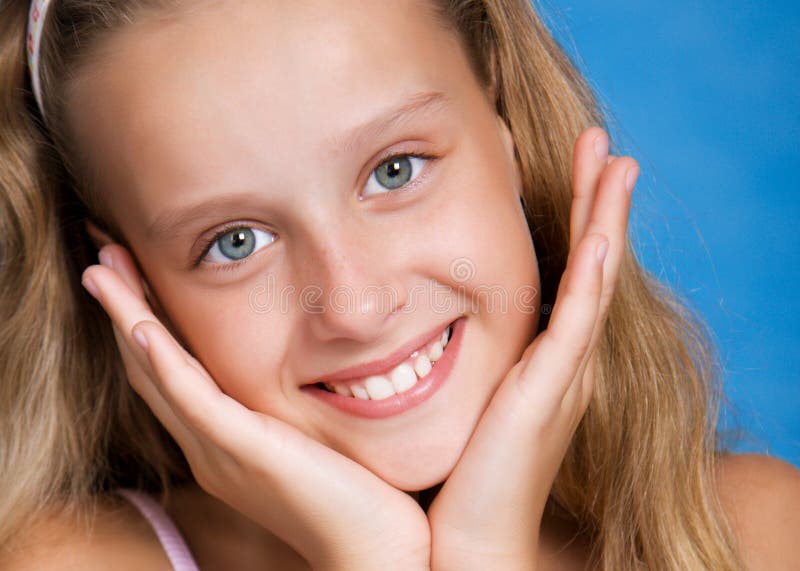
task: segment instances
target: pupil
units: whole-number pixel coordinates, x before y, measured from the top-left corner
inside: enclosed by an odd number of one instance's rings
[[[251,229],[247,228],[242,228],[231,231],[219,241],[219,246],[223,255],[230,259],[235,260],[243,259],[248,256],[254,251],[256,243],[255,235]]]
[[[403,186],[411,179],[412,169],[411,163],[407,157],[401,157],[386,162],[379,167],[376,172],[378,181],[384,187],[390,189],[395,189]]]

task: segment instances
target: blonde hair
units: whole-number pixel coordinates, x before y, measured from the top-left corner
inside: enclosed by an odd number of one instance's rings
[[[104,37],[138,18],[175,15],[174,3],[151,1],[57,0],[50,9],[43,34],[41,71],[46,127],[35,107],[25,64],[25,29],[28,1],[3,2],[0,12],[0,233],[2,240],[0,288],[0,451],[0,482],[0,546],[4,546],[49,505],[90,514],[94,499],[117,486],[127,485],[165,494],[193,478],[178,446],[126,381],[108,319],[79,285],[79,274],[96,254],[81,225],[88,216],[114,234],[92,189],[91,169],[74,152],[64,112],[68,91],[96,55]],[[597,351],[595,393],[556,478],[547,509],[574,522],[591,541],[593,562],[605,569],[743,569],[732,531],[717,496],[715,467],[719,456],[716,422],[721,397],[720,366],[709,329],[691,307],[641,267],[628,242],[615,295]],[[524,189],[523,204],[540,264],[542,304],[552,304],[568,256],[572,150],[575,139],[587,127],[605,124],[592,91],[544,26],[529,0],[429,0],[440,23],[458,34],[475,73],[513,134]]]

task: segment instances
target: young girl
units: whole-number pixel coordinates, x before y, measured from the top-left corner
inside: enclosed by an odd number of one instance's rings
[[[5,569],[682,569],[787,569],[794,564],[800,497],[798,471],[775,459],[723,454],[714,438],[720,374],[703,322],[637,263],[625,232],[638,165],[631,157],[613,157],[593,95],[526,0],[275,2],[13,1],[0,4],[0,205],[0,371],[0,482],[0,568]]]

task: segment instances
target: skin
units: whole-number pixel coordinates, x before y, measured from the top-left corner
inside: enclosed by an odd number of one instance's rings
[[[575,143],[570,257],[547,331],[535,338],[539,307],[493,309],[478,288],[490,285],[508,293],[539,286],[536,255],[519,201],[520,188],[511,135],[473,76],[456,38],[438,27],[422,5],[410,10],[408,3],[264,3],[228,3],[184,16],[177,25],[138,24],[113,39],[88,81],[75,89],[71,120],[84,154],[95,161],[104,198],[127,245],[106,245],[82,282],[112,318],[131,383],[181,445],[201,488],[174,512],[187,523],[190,506],[204,502],[234,521],[240,512],[276,539],[274,551],[321,568],[481,568],[502,563],[505,568],[532,568],[549,548],[542,518],[546,496],[570,439],[592,395],[592,353],[616,285],[637,165],[631,157],[608,158],[606,134],[597,128],[586,131]],[[426,402],[403,414],[380,420],[355,418],[316,401],[298,388],[340,368],[383,357],[411,338],[466,315],[462,352],[446,384]],[[215,271],[213,263],[189,267],[200,242],[230,221],[279,236],[231,271]],[[443,92],[449,103],[373,134],[345,152],[330,142],[411,94]],[[438,158],[423,165],[410,190],[390,190],[358,200],[365,188],[382,191],[370,174],[389,152],[432,153]],[[286,311],[256,312],[250,296],[269,276],[279,288],[319,286],[321,313],[290,305]],[[357,295],[371,286],[389,285],[397,294],[392,313],[368,305],[364,311],[340,311],[330,293],[344,284]],[[230,200],[157,237],[147,230],[169,212],[219,199]],[[448,287],[449,310],[411,292],[431,284]],[[427,512],[408,494],[445,482]],[[467,257],[474,272],[465,282],[450,270],[452,261]],[[609,248],[603,261],[595,253],[605,240]],[[109,239],[90,227],[100,244]],[[221,548],[200,562],[220,557]]]
[[[74,110],[93,108],[93,114],[76,114],[75,125],[87,157],[103,156],[101,187],[114,218],[176,335],[196,355],[223,391],[247,407],[284,420],[312,438],[361,463],[397,488],[419,491],[441,481],[449,474],[496,386],[533,337],[539,306],[527,312],[490,310],[475,288],[488,285],[501,288],[510,296],[524,286],[538,287],[538,264],[518,197],[511,138],[473,77],[455,38],[436,28],[424,11],[401,2],[364,7],[359,2],[301,4],[244,2],[189,16],[176,27],[134,27],[114,40],[89,89],[75,94]],[[424,405],[400,416],[376,422],[342,414],[299,391],[298,387],[344,367],[381,358],[415,336],[453,321],[474,298],[482,305],[469,319],[462,354],[470,356],[457,365],[453,382]],[[239,221],[281,237],[233,271],[214,272],[211,267],[187,270],[193,245],[226,223]],[[328,141],[418,92],[444,91],[452,101],[451,108],[417,116],[401,128],[384,131],[356,150],[337,154]],[[389,191],[367,178],[384,153],[413,151],[442,156],[420,168],[416,192]],[[286,311],[256,312],[248,297],[268,285],[270,275],[277,292],[319,287],[321,314],[301,310],[295,301]],[[145,230],[165,212],[223,197],[237,199],[233,206],[216,209],[187,228],[153,239]],[[362,311],[342,311],[333,289],[347,287],[354,303],[367,298],[363,290],[387,285],[397,301]],[[449,271],[452,261],[468,257],[475,275],[464,283]],[[437,307],[430,293],[433,285],[454,288]],[[370,22],[392,20],[391,33]],[[358,201],[365,188],[383,193]],[[326,48],[335,37],[339,50]]]

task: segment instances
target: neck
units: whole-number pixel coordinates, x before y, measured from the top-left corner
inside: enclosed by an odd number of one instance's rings
[[[299,554],[277,537],[239,512],[192,483],[171,493],[167,510],[184,536],[200,568],[276,568],[290,570],[300,569],[308,571],[309,567]],[[539,538],[541,558],[554,557],[559,569],[568,560],[585,561],[588,556],[587,546],[581,538],[573,522],[558,518],[546,510],[542,521]],[[426,511],[441,488],[442,483],[420,491],[406,492]],[[544,569],[553,568],[545,564]]]
[[[183,534],[200,568],[266,568],[275,567],[285,569],[307,569],[305,562],[293,549],[263,527],[220,500],[209,494],[193,482],[170,493],[167,511]]]

